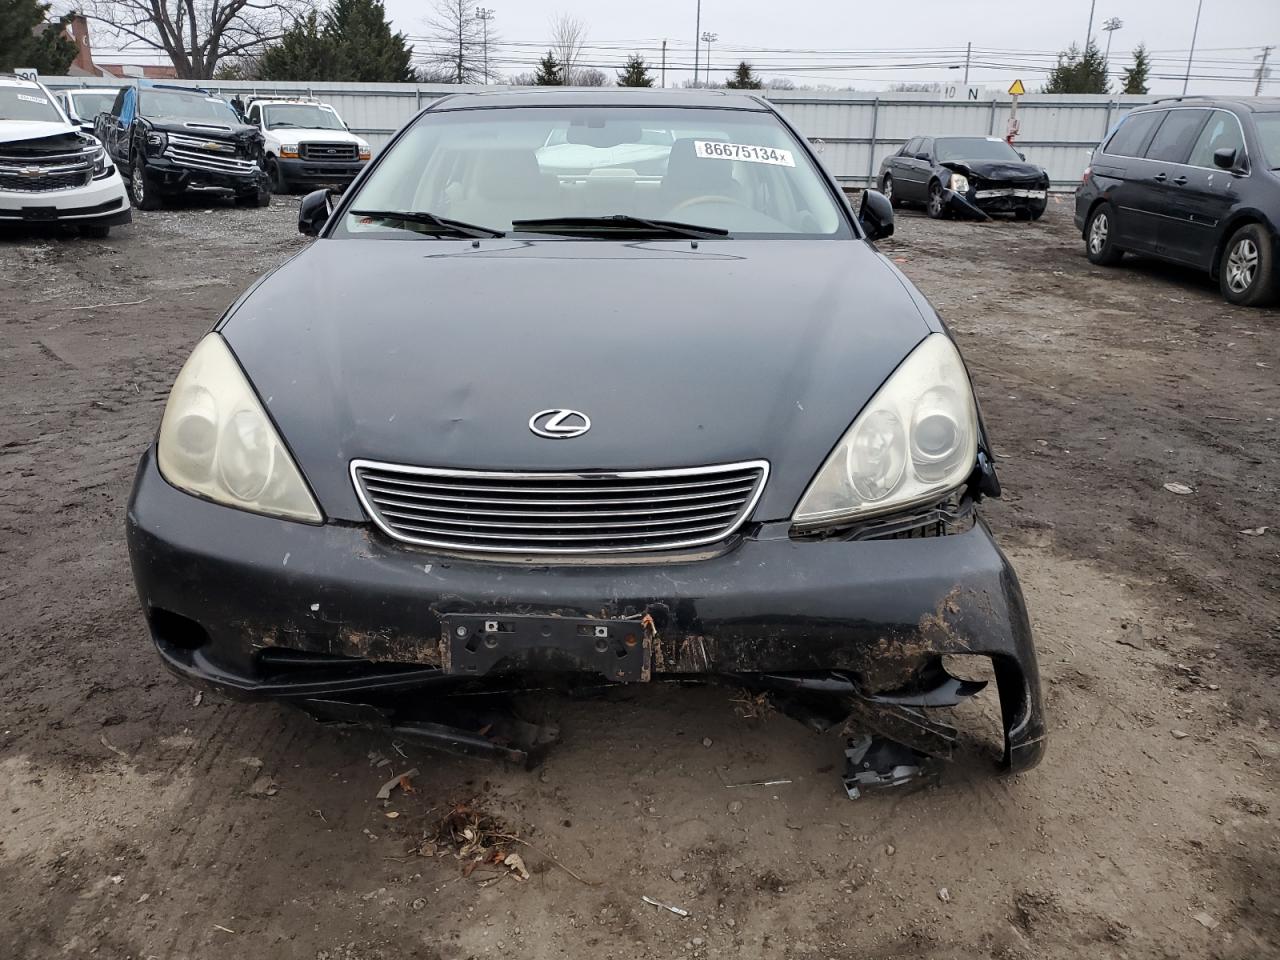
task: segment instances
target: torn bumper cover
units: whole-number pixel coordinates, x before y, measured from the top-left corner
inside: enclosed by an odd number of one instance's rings
[[[745,537],[726,552],[683,562],[545,565],[464,559],[389,543],[366,526],[333,522],[316,526],[250,514],[196,499],[173,488],[159,475],[152,452],[144,457],[128,512],[127,533],[137,587],[155,644],[167,667],[187,680],[240,697],[361,700],[399,692],[519,685],[531,672],[596,674],[615,681],[729,676],[785,685],[788,677],[834,673],[851,680],[864,703],[906,697],[908,725],[937,682],[943,654],[990,656],[997,681],[1005,741],[1001,767],[1018,772],[1034,766],[1043,752],[1044,729],[1038,667],[1017,577],[981,522],[950,536],[856,541],[799,542],[780,533]]]

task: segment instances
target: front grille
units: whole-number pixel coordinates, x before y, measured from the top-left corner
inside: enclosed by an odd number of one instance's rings
[[[47,192],[82,187],[90,181],[92,167],[87,167],[84,171],[61,173],[46,173],[33,177],[0,172],[0,190],[19,192]]]
[[[170,133],[164,155],[178,165],[194,169],[241,176],[253,174],[257,168],[256,161],[238,157],[236,144],[209,138],[196,138]]]
[[[47,192],[82,187],[91,181],[93,169],[93,150],[54,155],[0,154],[0,190],[20,192]]]
[[[303,142],[299,146],[300,157],[305,160],[320,161],[353,161],[357,159],[357,145],[353,143]]]
[[[768,462],[760,461],[687,469],[625,472],[519,473],[443,470],[353,460],[351,469],[356,490],[367,512],[383,532],[400,541],[460,551],[534,555],[614,553],[678,549],[710,544],[727,538],[743,524],[761,495],[768,471]]]

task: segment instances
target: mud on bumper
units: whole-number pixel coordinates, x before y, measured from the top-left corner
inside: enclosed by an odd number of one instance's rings
[[[445,626],[467,617],[546,617],[634,623],[642,629],[651,667],[645,677],[731,677],[770,687],[836,676],[865,702],[902,700],[919,704],[939,675],[942,655],[983,655],[993,662],[1004,731],[1003,769],[1017,771],[1035,766],[1043,751],[1045,730],[1037,663],[1018,579],[983,524],[950,536],[894,540],[797,542],[778,531],[746,538],[724,553],[686,562],[555,566],[463,559],[395,545],[363,525],[335,523],[313,526],[245,513],[188,496],[162,480],[150,451],[141,462],[126,522],[134,577],[153,640],[166,666],[187,680],[243,698],[358,700],[404,691],[447,693],[475,683],[514,685],[533,664],[515,652],[479,680],[449,672]]]

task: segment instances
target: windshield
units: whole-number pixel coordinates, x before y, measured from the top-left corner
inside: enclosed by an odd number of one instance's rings
[[[145,89],[140,92],[140,115],[152,119],[192,121],[230,125],[237,125],[241,122],[227,102],[197,91],[190,92],[169,90]]]
[[[341,131],[346,129],[331,107],[311,104],[288,104],[263,107],[264,127],[268,129],[285,127],[290,128],[337,130]]]
[[[65,122],[56,106],[40,87],[22,87],[0,86],[0,120]]]
[[[1280,112],[1255,114],[1254,120],[1266,167],[1274,170],[1280,169]]]
[[[802,147],[775,116],[766,112],[693,108],[629,107],[516,108],[445,111],[426,114],[386,152],[347,210],[418,211],[507,232],[515,220],[626,216],[670,220],[729,231],[733,236],[849,236],[837,202]],[[336,235],[413,235],[414,223],[347,215],[340,222]]]
[[[71,94],[68,98],[71,102],[75,113],[78,117],[87,120],[92,120],[100,113],[109,111],[116,96],[116,90],[106,92],[78,93]]]
[[[977,137],[941,138],[936,141],[937,160],[953,162],[972,160],[999,160],[1015,162],[1023,162],[1018,153],[1005,141],[999,138]]]

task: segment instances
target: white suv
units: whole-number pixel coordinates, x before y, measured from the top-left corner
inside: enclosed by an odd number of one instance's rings
[[[105,238],[111,226],[131,222],[131,210],[122,179],[97,138],[78,131],[46,88],[37,82],[0,73],[0,223],[64,223],[78,226],[83,234]]]
[[[299,186],[347,186],[371,158],[371,148],[367,141],[351,133],[334,108],[313,98],[250,99],[244,108],[247,122],[260,128],[265,141],[266,170],[275,192],[286,193]]]

